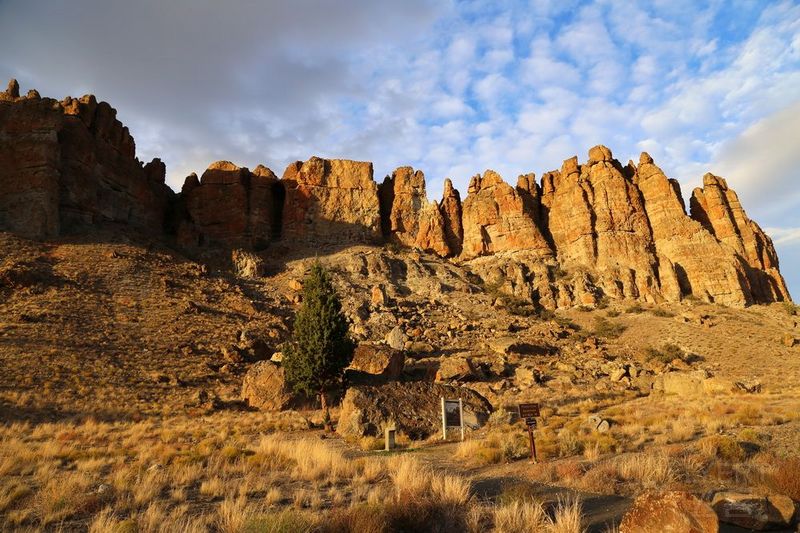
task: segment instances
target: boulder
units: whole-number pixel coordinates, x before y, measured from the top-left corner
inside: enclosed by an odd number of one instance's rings
[[[463,357],[451,356],[442,358],[441,362],[436,374],[436,381],[468,381],[476,378],[476,371],[469,357]]]
[[[403,331],[399,326],[395,326],[387,335],[385,340],[388,345],[392,348],[396,350],[403,350],[407,341],[407,337]]]
[[[249,368],[242,381],[241,398],[250,406],[265,411],[277,411],[294,407],[303,402],[299,395],[294,394],[286,385],[283,368],[274,362],[266,360],[257,362]]]
[[[748,529],[761,531],[773,529],[782,529],[790,527],[795,513],[795,505],[791,498],[779,494],[761,495],[726,491],[715,493],[711,505],[720,521]]]
[[[337,428],[339,434],[347,437],[380,436],[387,425],[392,424],[399,430],[413,439],[423,439],[441,431],[441,398],[463,400],[465,426],[470,430],[478,429],[485,424],[492,410],[491,404],[482,396],[469,388],[426,382],[394,382],[379,386],[361,386],[349,388],[342,403]]]
[[[389,346],[368,343],[362,343],[355,349],[352,362],[347,370],[348,380],[354,383],[360,383],[378,380],[386,381],[398,379],[402,375],[405,359],[404,353]]]
[[[624,516],[619,528],[620,533],[715,533],[719,531],[719,523],[717,515],[709,505],[698,498],[686,492],[672,491],[659,493],[646,493],[636,498],[632,506]]]

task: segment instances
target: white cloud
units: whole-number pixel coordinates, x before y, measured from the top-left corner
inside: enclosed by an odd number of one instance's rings
[[[782,228],[771,227],[763,229],[773,240],[774,244],[778,245],[795,244],[800,243],[800,227],[794,228]]]

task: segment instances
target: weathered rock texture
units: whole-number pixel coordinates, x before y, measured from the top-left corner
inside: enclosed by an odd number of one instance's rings
[[[627,298],[657,303],[693,297],[732,306],[789,300],[772,241],[745,213],[737,196],[722,178],[707,173],[703,187],[694,190],[688,215],[677,181],[667,178],[647,153],[623,167],[605,146],[593,146],[584,165],[575,157],[565,160],[560,170],[545,173],[538,184],[533,174],[520,175],[514,187],[490,170],[472,179],[464,201],[447,179],[441,203],[428,201],[423,172],[400,166],[379,187],[373,179],[372,163],[316,158],[290,164],[280,180],[263,165],[251,171],[224,160],[213,164],[200,177],[190,175],[177,196],[164,183],[165,166],[157,159],[143,166],[135,157],[133,140],[110,106],[89,96],[61,101],[40,98],[35,91],[20,99],[18,85],[13,81],[0,99],[0,228],[30,237],[45,238],[111,221],[159,234],[176,234],[178,243],[188,249],[208,247],[261,251],[277,240],[285,247],[315,247],[390,242],[462,261],[492,289],[529,303],[549,308],[597,304],[605,298]]]
[[[289,165],[285,171],[282,180],[286,195],[283,210],[283,236],[287,241],[314,244],[335,244],[376,243],[381,241],[381,220],[377,185],[373,179],[373,163],[342,160],[329,160],[313,157],[305,162],[296,162]]]
[[[636,498],[632,506],[623,518],[619,528],[620,533],[660,533],[669,531],[675,533],[715,533],[719,531],[719,521],[715,512],[709,505],[698,498],[688,493],[675,491],[660,493],[646,493]]]
[[[62,102],[40,97],[34,90],[20,98],[18,84],[13,80],[0,97],[0,227],[28,237],[47,238],[107,222],[125,224],[158,234],[162,233],[164,218],[172,193],[164,183],[165,167],[158,158],[144,166],[135,156],[135,143],[127,129],[116,118],[116,111],[108,104],[88,95],[78,99],[67,97]]]
[[[498,174],[488,169],[483,176],[474,176],[470,183],[467,197],[462,204],[462,215],[463,239],[461,257],[467,259],[499,252],[525,250],[534,250],[545,256],[552,255],[552,250],[536,223],[535,214],[519,190],[504,182]],[[529,195],[530,191],[519,188]],[[534,182],[533,189],[538,190]]]
[[[452,252],[447,236],[448,223],[443,212],[436,202],[430,203],[427,199],[424,174],[420,170],[415,171],[410,167],[399,167],[391,175],[386,177],[380,188],[382,223],[384,237],[399,244],[432,252],[442,256],[450,256]]]
[[[193,174],[185,179],[180,200],[184,217],[179,221],[178,230],[179,243],[190,247],[209,246],[242,246],[258,250],[265,248],[280,230],[279,216],[282,206],[275,203],[283,201],[282,188],[272,170],[260,165],[252,173],[246,168],[241,168],[228,161],[218,161],[210,166],[199,179]]]

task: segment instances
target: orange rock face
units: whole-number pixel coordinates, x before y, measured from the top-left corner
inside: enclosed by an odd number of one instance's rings
[[[343,160],[329,160],[313,157],[307,161],[292,163],[287,168],[281,181],[285,190],[285,198],[282,215],[282,235],[286,241],[314,244],[333,244],[376,243],[381,241],[380,209],[377,185],[373,179],[372,163]]]
[[[470,183],[468,194],[462,206],[462,225],[464,234],[462,246],[461,259],[467,259],[505,251],[534,250],[544,255],[552,255],[552,250],[536,223],[521,194],[507,183],[494,171],[488,170],[481,176],[474,176]]]
[[[445,240],[450,251],[454,255],[460,255],[462,248],[463,236],[462,213],[462,205],[459,192],[452,186],[452,182],[449,178],[444,181],[444,188],[442,201],[440,205],[440,209],[443,217]]]
[[[542,203],[548,210],[547,223],[559,260],[563,265],[589,268],[601,275],[600,283],[605,293],[615,297],[641,298],[652,302],[659,290],[655,254],[651,232],[641,193],[606,147],[598,146],[589,151],[589,163],[578,166],[576,157],[565,161],[560,172],[549,173],[543,181]]]
[[[724,179],[709,173],[703,177],[703,188],[695,188],[690,201],[691,216],[700,223],[720,241],[730,247],[748,263],[747,274],[756,300],[788,299],[788,292],[783,279],[778,270],[778,257],[771,240],[756,223],[748,218],[735,191],[731,190]]]
[[[432,252],[443,257],[451,255],[452,251],[447,241],[444,214],[436,203],[430,203],[427,198],[424,174],[420,171],[415,171],[410,167],[400,167],[384,180],[380,187],[383,234],[385,238],[402,245]]]
[[[135,142],[109,105],[90,96],[59,101],[39,97],[35,90],[20,98],[18,84],[13,79],[0,98],[0,229],[35,238],[51,237],[108,222],[127,225],[157,235],[177,233],[178,243],[191,248],[206,247],[260,250],[279,239],[284,247],[317,247],[390,242],[469,262],[474,273],[516,298],[550,308],[596,304],[605,297],[634,299],[651,302],[676,301],[689,297],[736,306],[790,299],[772,241],[745,212],[735,192],[719,177],[707,173],[702,187],[694,190],[688,215],[677,181],[667,178],[647,153],[623,167],[606,146],[591,147],[584,165],[575,157],[565,160],[560,170],[545,173],[538,184],[533,174],[520,175],[514,188],[491,170],[472,178],[465,201],[446,179],[441,203],[427,201],[425,174],[410,167],[398,167],[379,187],[373,179],[372,163],[316,158],[290,164],[280,180],[264,166],[251,171],[224,160],[213,164],[200,177],[190,175],[177,196],[164,184],[165,166],[158,158],[143,166],[135,157]]]

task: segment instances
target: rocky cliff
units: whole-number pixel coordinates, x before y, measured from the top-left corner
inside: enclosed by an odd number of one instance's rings
[[[677,181],[667,178],[647,153],[623,166],[604,145],[593,147],[582,165],[576,156],[565,160],[560,170],[546,172],[538,183],[533,174],[520,175],[514,187],[490,170],[471,179],[466,199],[446,180],[442,202],[428,201],[424,173],[409,167],[399,167],[379,185],[374,180],[372,163],[316,158],[290,164],[280,179],[264,165],[251,171],[224,160],[213,164],[199,177],[190,175],[177,195],[164,184],[165,167],[158,159],[144,165],[135,158],[135,142],[109,105],[90,96],[60,102],[40,97],[34,90],[22,98],[14,80],[0,99],[0,228],[31,238],[50,238],[109,222],[127,225],[174,241],[187,251],[239,248],[267,253],[274,240],[293,248],[391,243],[451,258],[481,277],[491,289],[546,308],[596,304],[605,298],[626,298],[650,302],[677,301],[689,297],[731,305],[745,305],[790,299],[771,240],[746,214],[735,192],[719,177],[707,173],[703,187],[693,191],[688,214]]]
[[[165,166],[158,158],[145,165],[135,158],[135,143],[128,131],[116,117],[116,111],[105,102],[98,102],[93,95],[78,99],[67,97],[61,102],[48,98],[41,98],[34,89],[21,98],[17,82],[13,79],[5,92],[0,93],[0,227],[27,237],[46,238],[82,230],[104,222],[125,224],[153,233],[162,233],[166,210],[174,193],[164,184]]]

